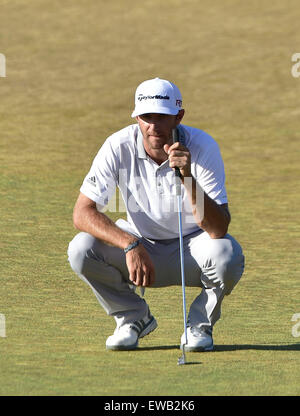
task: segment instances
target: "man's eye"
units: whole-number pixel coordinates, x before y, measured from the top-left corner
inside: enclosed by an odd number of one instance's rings
[[[143,121],[148,122],[152,121],[151,120],[151,117],[149,116],[143,116],[141,117]]]

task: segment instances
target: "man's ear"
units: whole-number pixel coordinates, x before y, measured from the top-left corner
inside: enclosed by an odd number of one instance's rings
[[[181,109],[176,116],[175,121],[176,119],[176,125],[179,125],[184,116],[185,112],[185,110],[183,109]]]

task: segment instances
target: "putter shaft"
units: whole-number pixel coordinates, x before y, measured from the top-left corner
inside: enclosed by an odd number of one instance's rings
[[[179,232],[180,254],[181,273],[182,287],[183,310],[184,330],[185,342],[182,346],[183,354],[178,360],[179,365],[186,363],[185,350],[185,346],[187,343],[187,329],[186,308],[185,285],[184,259],[183,235],[182,226],[182,205],[181,182],[181,175],[180,171],[178,167],[176,167],[175,170],[176,189],[176,193],[178,205],[178,216]],[[172,132],[173,141],[174,143],[179,141],[177,127]]]

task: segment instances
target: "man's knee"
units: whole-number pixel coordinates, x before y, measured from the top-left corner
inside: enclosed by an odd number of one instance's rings
[[[231,261],[226,264],[225,270],[222,279],[224,286],[226,295],[229,295],[235,286],[239,281],[243,273],[244,269],[244,256],[241,252],[233,257]]]
[[[78,274],[82,274],[86,257],[88,252],[92,247],[94,242],[94,238],[90,234],[83,232],[79,232],[73,239],[69,244],[68,249],[68,258],[70,265],[74,272]]]
[[[234,238],[229,235],[222,239],[211,239],[207,245],[207,253],[206,264],[203,271],[208,270],[212,271],[214,268],[214,279],[219,285],[223,287],[226,295],[228,295],[241,278],[244,268],[244,257],[241,246],[239,244]]]
[[[221,280],[224,286],[226,296],[229,295],[242,276],[244,269],[244,257],[241,246],[239,244],[233,237],[227,235],[226,238],[219,240],[219,241],[226,246],[220,254],[219,261],[219,271]]]

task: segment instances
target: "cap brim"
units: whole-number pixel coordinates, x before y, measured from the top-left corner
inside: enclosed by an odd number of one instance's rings
[[[153,113],[158,114],[177,115],[179,111],[178,107],[172,110],[172,109],[165,107],[156,107],[158,108],[152,107],[142,107],[144,108],[136,109],[134,110],[131,116],[133,118],[140,115],[145,114]]]

